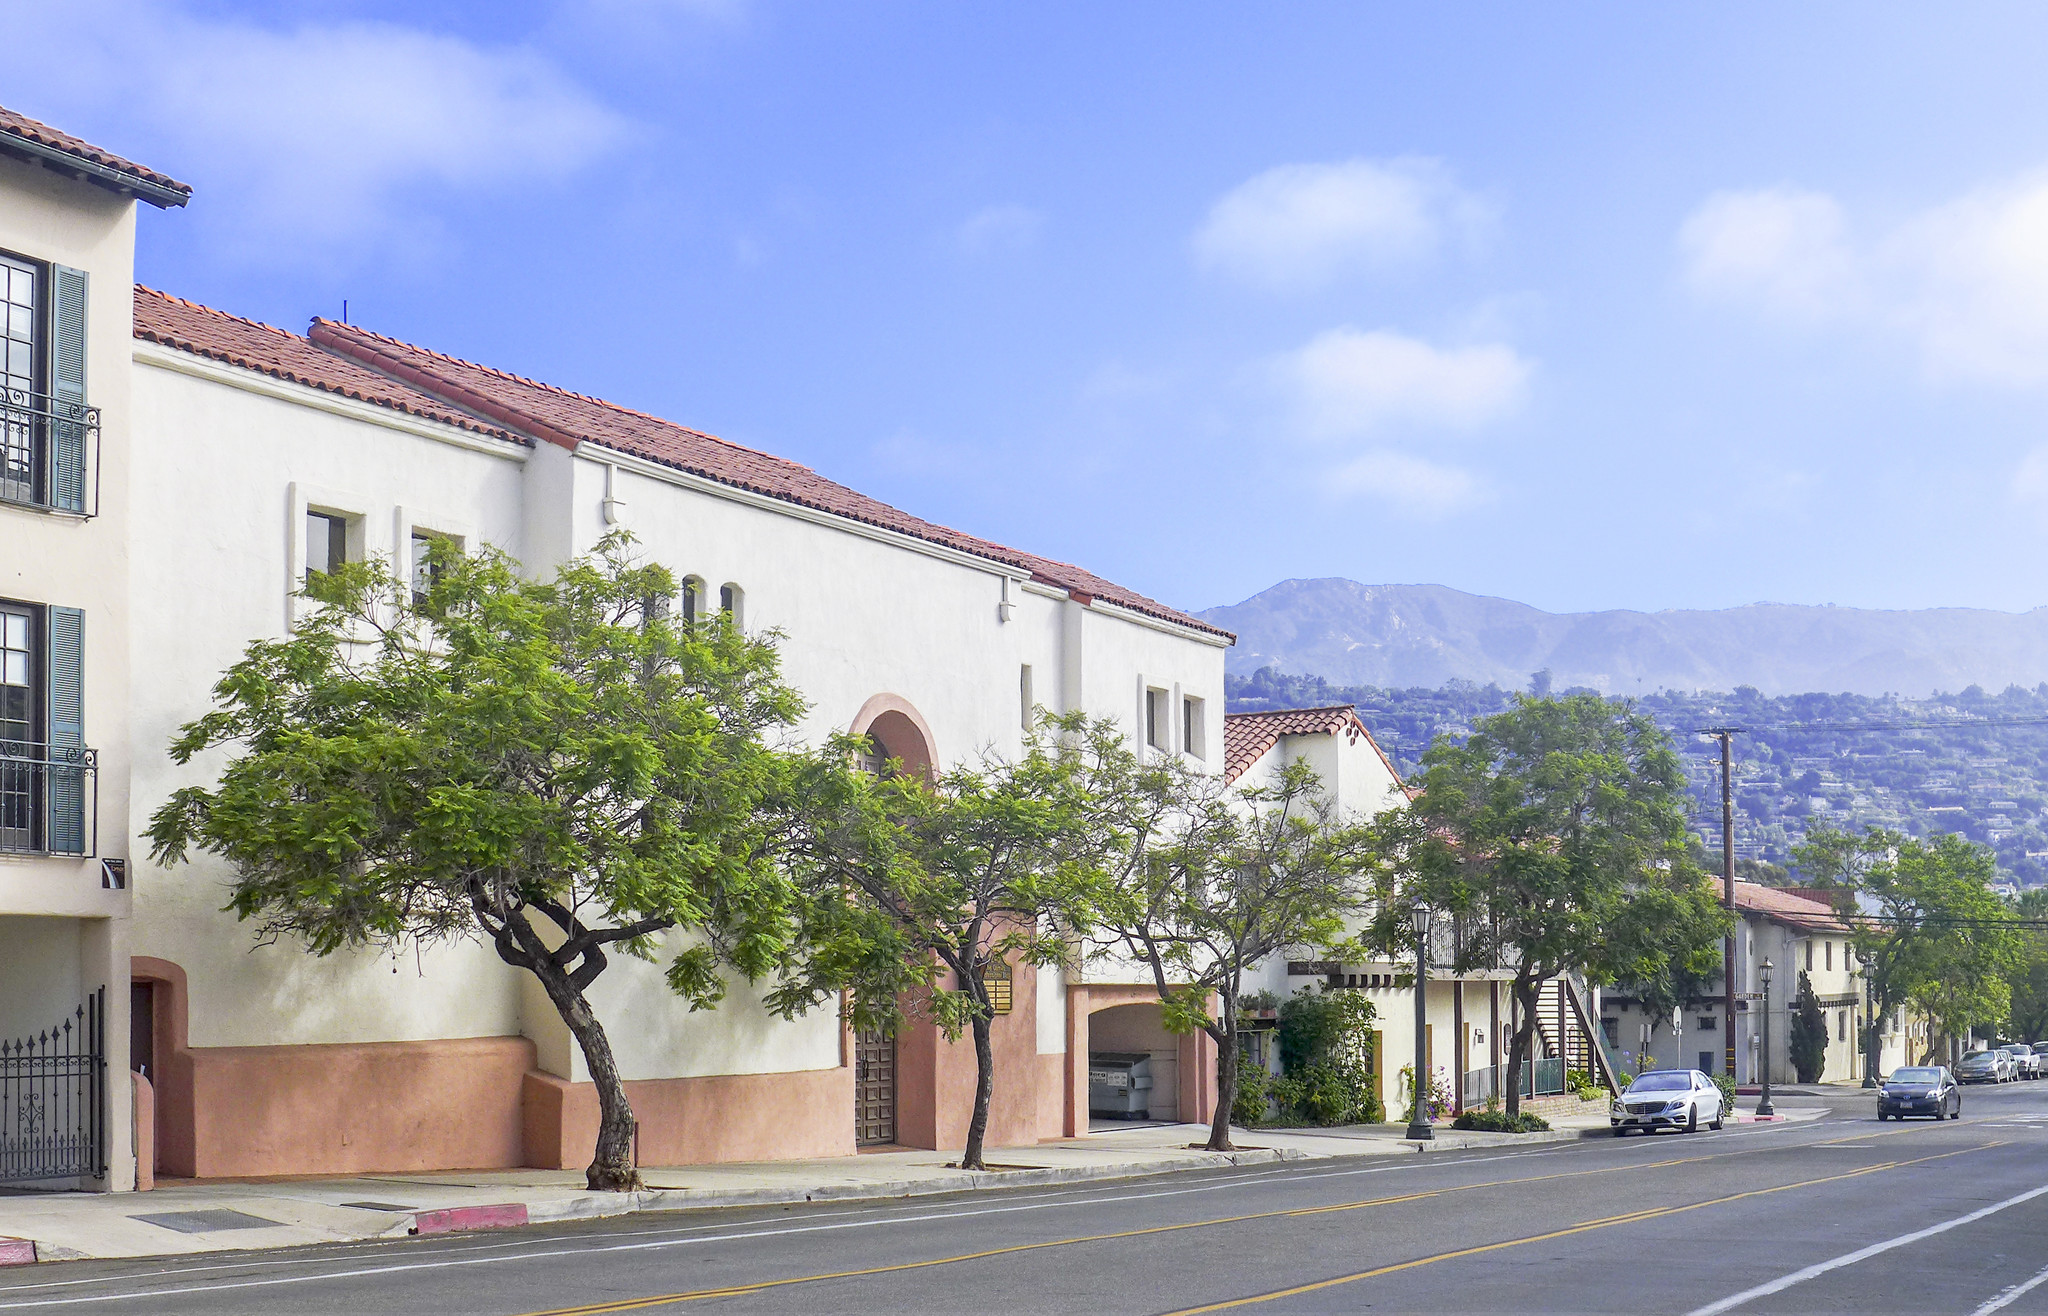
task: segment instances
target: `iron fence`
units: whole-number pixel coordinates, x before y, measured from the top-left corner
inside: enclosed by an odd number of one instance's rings
[[[10,387],[0,391],[0,500],[86,517],[97,515],[101,421],[98,407]]]
[[[107,1173],[106,1122],[105,988],[99,988],[69,1018],[30,1037],[0,1043],[0,1184],[105,1177]]]

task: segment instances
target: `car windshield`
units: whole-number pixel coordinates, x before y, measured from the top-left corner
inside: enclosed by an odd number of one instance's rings
[[[2034,1044],[2033,1049],[2036,1054],[2048,1054],[2048,1042]]]
[[[1890,1075],[1890,1082],[1897,1084],[1933,1084],[1939,1082],[1939,1070],[1932,1068],[1901,1068]]]
[[[1682,1091],[1691,1089],[1690,1074],[1682,1072],[1659,1072],[1639,1076],[1628,1089],[1629,1093],[1645,1092]]]
[[[1988,1051],[1972,1051],[1962,1056],[1962,1063],[1967,1064],[1978,1061],[1988,1061],[1993,1057],[1993,1053]]]
[[[2013,1054],[2029,1053],[2030,1048],[2022,1044],[2009,1044],[2000,1048],[2000,1049]]]

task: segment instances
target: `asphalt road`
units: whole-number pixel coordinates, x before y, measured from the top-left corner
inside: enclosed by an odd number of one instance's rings
[[[0,1312],[215,1313],[584,1313],[713,1309],[724,1312],[1628,1312],[2048,1313],[2048,1081],[1968,1091],[1962,1122],[1877,1123],[1864,1098],[1837,1098],[1817,1122],[1543,1145],[1527,1149],[1260,1167],[1107,1185],[928,1198],[881,1206],[827,1206],[636,1217],[503,1233],[164,1261],[47,1265],[0,1277]]]

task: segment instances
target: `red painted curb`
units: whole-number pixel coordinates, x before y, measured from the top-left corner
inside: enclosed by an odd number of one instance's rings
[[[528,1208],[522,1203],[511,1203],[451,1208],[420,1212],[415,1215],[411,1233],[424,1234],[523,1226],[528,1223]]]
[[[6,1238],[0,1238],[0,1267],[35,1264],[37,1262],[36,1245],[33,1240]]]

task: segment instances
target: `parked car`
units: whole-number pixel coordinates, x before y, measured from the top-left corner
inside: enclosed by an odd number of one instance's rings
[[[2035,1042],[2032,1048],[2043,1067],[2044,1073],[2048,1073],[2048,1042]]]
[[[1918,1117],[1959,1120],[1961,1108],[1960,1087],[1954,1075],[1944,1066],[1901,1067],[1885,1078],[1879,1088],[1878,1120]]]
[[[1965,1054],[1958,1063],[1954,1071],[1956,1078],[1963,1083],[2001,1083],[2009,1080],[2013,1073],[2013,1060],[2007,1053],[1997,1050],[1975,1050]]]
[[[2040,1059],[2034,1052],[2031,1045],[2026,1043],[2011,1043],[1998,1048],[2013,1058],[2016,1078],[2033,1079],[2041,1077]]]
[[[1610,1114],[1613,1136],[1624,1136],[1633,1128],[1652,1134],[1657,1128],[1671,1128],[1693,1133],[1702,1123],[1712,1129],[1722,1129],[1725,1115],[1720,1089],[1700,1070],[1661,1070],[1640,1074],[1612,1105]]]

